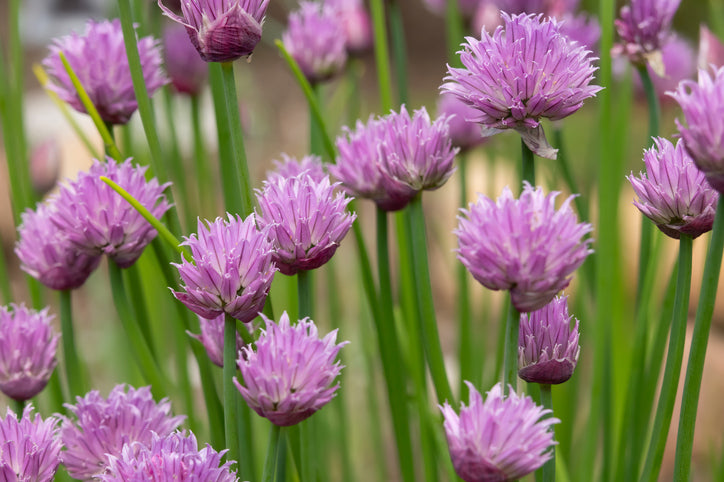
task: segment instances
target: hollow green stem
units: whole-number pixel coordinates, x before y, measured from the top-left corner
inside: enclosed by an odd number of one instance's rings
[[[227,460],[233,460],[237,461],[240,473],[243,465],[242,455],[239,450],[239,437],[237,422],[237,400],[238,392],[233,383],[233,378],[236,373],[236,320],[227,314],[224,323],[223,368],[223,386],[225,441],[226,447],[229,451],[227,456]]]
[[[370,9],[373,23],[374,45],[374,50],[378,81],[378,90],[380,97],[380,110],[386,114],[392,107],[392,100],[390,66],[384,3],[383,0],[370,0]]]
[[[546,462],[541,468],[541,478],[542,482],[555,482],[555,473],[556,455],[555,446],[551,446],[551,459]],[[541,403],[544,408],[553,411],[552,389],[551,384],[540,384]],[[554,431],[554,426],[551,426],[551,431]]]
[[[467,386],[464,381],[477,382],[478,374],[482,372],[480,367],[476,368],[473,364],[473,357],[474,343],[472,329],[472,320],[469,290],[468,271],[462,263],[456,263],[457,291],[457,316],[459,321],[458,340],[458,347],[460,370],[460,381],[459,392],[462,400],[467,398]],[[458,157],[458,173],[460,185],[459,192],[459,206],[467,207],[467,157],[464,153]],[[452,0],[452,3],[456,4],[456,0]]]
[[[269,439],[262,479],[263,482],[273,482],[280,479],[275,476],[278,470],[278,465],[285,463],[280,456],[286,452],[280,448],[286,443],[285,438],[282,432],[282,427],[272,424],[271,426]]]
[[[14,299],[13,296],[9,278],[9,276],[1,275],[0,278],[0,303],[4,304],[8,304]],[[8,273],[6,259],[4,250],[0,248],[0,273]],[[4,246],[3,241],[1,236],[0,239],[0,246]]]
[[[174,95],[169,88],[165,88],[163,93],[167,128],[170,139],[170,153],[164,156],[162,162],[166,162],[165,170],[171,173],[172,189],[178,194],[176,207],[182,212],[184,221],[181,232],[186,232],[195,225],[194,221],[195,217],[192,208],[192,197],[190,196],[188,184],[189,173],[184,161],[178,141],[178,134],[176,128],[176,112],[174,100]]]
[[[512,385],[514,391],[517,384],[518,362],[519,330],[520,312],[516,309],[511,300],[506,321],[505,333],[504,352],[503,385],[504,391],[508,391],[508,385]]]
[[[459,7],[458,0],[446,0],[446,43],[448,52],[447,56],[449,64],[457,67],[462,66],[457,52],[461,44],[464,40],[463,27],[463,19]]]
[[[198,206],[202,213],[212,213],[215,202],[214,203],[216,193],[211,189],[212,185],[212,176],[210,170],[210,164],[206,156],[204,138],[201,126],[201,119],[200,96],[196,95],[191,97],[191,112],[194,160],[196,183],[199,202]]]
[[[299,318],[310,317],[314,317],[314,305],[313,272],[306,270],[302,270],[297,273],[298,298],[299,314]]]
[[[405,43],[403,19],[399,0],[392,0],[387,3],[389,11],[389,15],[392,49],[396,78],[398,101],[401,105],[408,103],[408,86],[407,61],[408,57]]]
[[[83,396],[87,391],[75,343],[75,339],[72,316],[72,290],[63,290],[59,292],[60,300],[60,311],[62,339],[65,369],[69,392],[70,399],[74,400],[76,396]]]
[[[322,132],[323,126],[320,125],[315,116],[313,109],[309,108],[310,143],[310,153],[322,156],[325,155],[324,141]],[[321,84],[316,83],[312,85],[314,97],[321,110],[322,94]]]
[[[521,180],[529,182],[531,185],[535,187],[535,171],[534,154],[522,139],[521,142],[522,165],[521,170]]]
[[[25,401],[12,399],[12,405],[14,410],[17,415],[18,419],[20,419],[23,413],[25,406]]]

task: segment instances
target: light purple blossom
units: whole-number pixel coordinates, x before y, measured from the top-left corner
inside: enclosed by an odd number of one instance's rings
[[[699,69],[706,69],[712,65],[718,68],[724,66],[724,45],[720,39],[710,31],[707,27],[702,24],[700,28],[699,47],[697,64]]]
[[[484,401],[481,395],[470,382],[466,382],[470,394],[469,405],[461,404],[459,416],[447,402],[440,408],[444,417],[444,427],[454,468],[458,476],[466,482],[498,482],[516,480],[536,470],[551,458],[551,448],[557,443],[553,439],[552,425],[560,422],[558,418],[546,417],[552,411],[536,405],[530,397],[518,396],[510,386],[510,395],[504,398],[502,385],[498,383],[488,393]]]
[[[284,178],[295,177],[304,172],[311,177],[316,182],[321,182],[327,175],[321,157],[314,155],[307,155],[300,159],[281,153],[281,160],[272,160],[276,169],[267,172],[267,181],[276,182],[279,177]]]
[[[458,216],[459,224],[455,232],[459,241],[458,258],[480,283],[492,290],[510,290],[512,303],[518,311],[525,312],[535,311],[549,303],[557,293],[569,285],[572,274],[592,252],[590,248],[592,238],[582,238],[593,229],[589,223],[579,223],[570,205],[573,197],[569,197],[558,210],[554,209],[557,192],[545,195],[540,187],[535,189],[526,182],[520,198],[516,200],[508,187],[504,188],[502,195],[495,202],[482,194],[467,210],[461,209],[462,216]]]
[[[135,442],[124,445],[120,455],[108,455],[108,472],[100,476],[100,480],[107,482],[234,482],[239,478],[229,469],[233,462],[229,461],[222,464],[222,457],[226,451],[217,452],[208,444],[199,451],[196,438],[193,433],[175,432],[165,436],[153,433],[149,444]]]
[[[165,29],[163,37],[164,55],[166,69],[174,88],[177,92],[193,96],[200,94],[208,78],[208,64],[200,58],[194,46],[190,41],[187,33],[181,25],[173,24]]]
[[[479,124],[466,120],[475,116],[477,112],[471,106],[465,103],[458,97],[448,93],[444,93],[439,96],[437,106],[437,112],[439,116],[444,116],[448,118],[449,136],[454,146],[458,147],[462,150],[466,150],[480,144],[487,139],[483,136]]]
[[[50,324],[53,316],[48,313],[48,308],[38,311],[29,309],[23,305],[10,304],[10,309],[0,305],[0,391],[12,399],[24,401],[35,396],[43,390],[57,365],[56,352],[59,335]]]
[[[211,362],[220,367],[223,367],[223,355],[224,327],[225,315],[221,314],[215,318],[209,319],[197,315],[200,326],[200,334],[197,335],[187,332],[190,336],[202,343]],[[236,340],[237,352],[244,344],[241,337],[237,332]]]
[[[333,8],[341,22],[343,28],[345,32],[346,48],[349,55],[358,55],[370,49],[373,43],[373,32],[370,16],[362,0],[327,0],[325,3]]]
[[[573,318],[568,311],[567,297],[563,296],[554,298],[550,303],[538,310],[529,313],[523,313],[520,318],[518,376],[527,382],[543,384],[560,384],[570,379],[577,364],[580,352],[579,339],[579,321],[575,318],[575,324],[571,329],[571,322]]]
[[[65,450],[61,455],[63,463],[71,476],[77,479],[89,480],[105,472],[108,466],[107,454],[120,457],[124,445],[137,442],[147,445],[151,443],[154,433],[163,436],[171,433],[183,422],[184,416],[171,416],[171,405],[167,398],[157,403],[152,398],[150,387],[135,388],[117,385],[110,393],[107,399],[100,396],[99,391],[93,390],[84,397],[77,397],[75,405],[66,404],[65,406],[74,416],[72,420],[63,416],[60,434]]]
[[[621,8],[620,17],[614,22],[621,41],[616,44],[612,52],[615,55],[626,55],[634,65],[643,65],[648,63],[659,76],[664,74],[661,58],[661,49],[670,34],[671,21],[679,6],[681,0],[631,0],[630,4]]]
[[[224,313],[243,322],[248,322],[254,319],[263,308],[275,273],[277,268],[272,260],[273,246],[269,240],[267,230],[258,231],[254,214],[243,220],[238,216],[228,215],[228,221],[218,217],[214,222],[207,221],[207,228],[199,219],[198,224],[198,233],[186,238],[182,244],[190,247],[192,254],[192,261],[186,259],[180,264],[173,264],[178,268],[185,292],[173,292],[174,296],[195,313],[207,319],[213,319]]]
[[[649,64],[647,68],[656,93],[661,102],[674,102],[666,93],[676,89],[680,81],[693,78],[696,73],[696,54],[693,47],[689,41],[677,35],[671,34],[661,48],[661,60],[664,70],[663,76],[658,74]],[[639,75],[635,75],[633,78],[637,90],[643,94],[643,87]]]
[[[166,16],[186,27],[187,32],[191,41],[203,60],[210,62],[229,62],[244,57],[250,56],[262,36],[262,27],[269,0],[185,0],[181,3],[182,17],[163,5],[162,0],[157,1]]]
[[[493,0],[500,10],[509,14],[543,14],[550,17],[559,17],[574,12],[577,8],[580,0]]]
[[[559,25],[561,33],[568,37],[571,40],[577,42],[591,52],[597,52],[601,33],[601,28],[596,16],[590,16],[584,13],[576,14],[568,13],[561,16]]]
[[[698,169],[687,152],[681,138],[675,146],[665,138],[654,138],[655,146],[643,152],[646,172],[641,172],[637,178],[632,174],[627,177],[639,199],[633,204],[657,225],[661,231],[673,238],[678,239],[681,233],[696,237],[712,229],[719,194],[709,184],[704,173]]]
[[[560,120],[577,111],[586,99],[594,96],[602,87],[590,85],[596,69],[589,51],[583,46],[572,42],[560,31],[558,22],[551,18],[544,19],[542,15],[510,15],[502,13],[504,23],[491,35],[484,31],[480,40],[468,36],[459,57],[465,68],[454,68],[450,66],[441,91],[453,94],[478,111],[470,120],[482,124],[484,135],[492,135],[504,129],[513,129],[520,133],[527,146],[539,156],[555,159],[557,151],[548,144],[540,122],[542,118]]]
[[[33,418],[33,405],[27,405],[18,421],[17,414],[8,408],[4,419],[0,420],[0,480],[11,482],[49,482],[53,480],[60,461],[61,442],[58,436],[58,419],[54,417],[49,417],[43,420],[37,412]]]
[[[50,53],[42,62],[51,80],[48,85],[58,96],[80,112],[86,112],[58,54],[62,51],[103,120],[113,124],[126,124],[138,107],[134,91],[120,23],[118,19],[97,22],[88,20],[84,35],[73,33],[55,40],[49,48]],[[138,40],[138,49],[145,83],[149,96],[169,81],[161,68],[162,59],[158,41],[151,37],[143,37]]]
[[[349,342],[336,343],[337,329],[320,339],[314,321],[306,317],[291,326],[288,314],[284,312],[281,316],[278,324],[262,315],[267,325],[256,342],[255,350],[250,347],[241,348],[237,362],[242,376],[243,385],[234,377],[234,384],[252,409],[278,426],[291,426],[303,421],[327,404],[335,395],[340,383],[333,384],[343,367],[336,358],[340,348]]]

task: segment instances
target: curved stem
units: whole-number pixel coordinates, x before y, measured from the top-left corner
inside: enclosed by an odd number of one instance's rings
[[[224,320],[223,370],[223,396],[225,435],[225,439],[226,447],[229,451],[227,456],[227,460],[233,460],[237,461],[239,471],[241,472],[242,466],[242,455],[239,451],[237,416],[238,418],[236,398],[238,394],[237,390],[233,383],[233,378],[236,373],[236,320],[226,313]]]
[[[66,376],[69,390],[69,396],[70,400],[74,400],[76,396],[81,396],[86,393],[86,389],[75,343],[74,331],[72,317],[72,290],[63,290],[59,292],[60,298],[60,313],[62,338]]]

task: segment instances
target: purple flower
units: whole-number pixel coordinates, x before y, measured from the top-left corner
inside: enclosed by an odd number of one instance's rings
[[[632,174],[627,177],[639,199],[633,204],[657,225],[661,231],[673,238],[678,239],[681,233],[696,237],[712,229],[718,197],[718,193],[709,184],[704,173],[698,169],[684,147],[680,138],[675,147],[665,138],[654,138],[655,146],[644,152],[644,160],[647,172],[641,172],[637,178]]]
[[[347,212],[346,207],[353,200],[335,189],[339,184],[330,184],[329,178],[325,177],[317,183],[310,175],[303,174],[297,177],[279,178],[264,183],[263,190],[257,190],[256,195],[259,206],[257,217],[259,227],[267,233],[274,246],[273,258],[280,271],[286,275],[292,275],[301,270],[310,270],[318,268],[330,260],[354,222],[356,214]]]
[[[321,182],[327,175],[321,157],[314,155],[305,156],[300,160],[283,153],[281,154],[282,160],[275,160],[272,161],[275,166],[275,170],[267,172],[267,180],[270,182],[276,182],[280,177],[283,178],[295,177],[304,172],[308,175],[316,182]]]
[[[560,17],[560,31],[571,40],[577,42],[592,52],[598,52],[598,44],[601,34],[601,27],[596,17],[588,15],[584,13],[578,14],[567,13]]]
[[[60,188],[55,204],[56,212],[51,219],[68,237],[69,241],[80,251],[92,256],[107,255],[122,268],[126,268],[134,264],[142,253],[145,246],[155,238],[157,231],[126,201],[109,186],[100,180],[100,176],[108,177],[127,191],[158,219],[171,207],[162,193],[171,183],[160,185],[155,177],[148,181],[144,177],[148,166],[133,166],[130,158],[120,164],[109,157],[105,163],[95,160],[88,172],[81,172],[76,180]]]
[[[658,73],[648,64],[647,69],[657,95],[662,102],[668,101],[671,102],[671,98],[666,95],[666,92],[675,90],[680,81],[693,78],[696,71],[696,55],[693,46],[685,39],[674,34],[671,34],[661,48],[661,60],[664,70],[663,76]],[[643,94],[643,87],[639,76],[635,75],[634,82],[637,90]]]
[[[262,35],[262,26],[269,0],[186,0],[181,3],[182,17],[163,5],[162,0],[157,1],[166,16],[179,23],[184,25],[191,41],[203,60],[210,62],[228,62],[251,55]]]
[[[700,27],[699,51],[697,64],[700,69],[707,69],[711,64],[718,68],[724,66],[724,45],[717,36],[712,33],[706,26],[702,25]]]
[[[165,29],[163,38],[165,65],[172,84],[176,91],[191,96],[199,95],[208,79],[208,65],[199,56],[194,46],[190,41],[187,34],[182,26],[174,24]]]
[[[277,269],[272,260],[273,249],[266,230],[258,231],[254,215],[250,215],[244,221],[238,216],[228,215],[228,222],[219,217],[213,222],[207,221],[208,230],[199,219],[198,226],[198,233],[186,238],[182,244],[190,247],[192,254],[192,261],[184,259],[182,264],[173,264],[178,268],[185,292],[173,292],[174,296],[195,313],[207,319],[213,319],[224,313],[243,322],[248,322],[254,319],[262,309],[267,298],[273,277]]]
[[[55,356],[59,337],[51,325],[52,315],[48,315],[48,308],[38,312],[27,308],[23,305],[10,304],[10,309],[0,305],[0,391],[12,399],[24,401],[36,396],[45,387],[57,364]]]
[[[502,386],[499,382],[489,391],[485,400],[470,382],[466,382],[469,388],[470,397],[468,407],[462,403],[459,416],[447,402],[440,408],[444,417],[444,427],[454,468],[458,476],[466,482],[498,482],[516,480],[536,470],[552,457],[550,448],[556,444],[550,426],[561,421],[552,417],[541,419],[552,411],[534,404],[531,398],[518,396],[511,387],[509,396],[504,398]]]
[[[174,431],[182,422],[185,417],[181,416],[172,417],[170,413],[171,405],[167,398],[157,403],[152,398],[150,387],[136,388],[117,385],[105,400],[95,389],[82,398],[78,396],[76,405],[65,404],[65,407],[75,415],[75,421],[63,416],[60,435],[66,450],[61,455],[63,463],[71,476],[77,479],[88,480],[105,472],[108,466],[107,455],[120,456],[124,445],[137,442],[147,445],[151,443],[154,433],[160,436],[164,436]]]
[[[358,55],[370,49],[373,43],[373,34],[370,16],[364,5],[363,0],[328,0],[325,3],[333,8],[340,21],[345,32],[346,46],[347,52],[351,55]]]
[[[29,167],[32,186],[35,193],[42,195],[54,188],[58,180],[62,158],[61,146],[55,138],[50,138],[32,147],[30,155]]]
[[[53,196],[48,201],[37,205],[36,211],[28,210],[22,214],[22,222],[18,229],[19,239],[14,250],[20,261],[21,269],[51,289],[60,290],[67,290],[80,287],[97,267],[100,261],[101,257],[80,252],[70,239],[69,234],[59,228],[53,221],[57,214],[57,197]]]
[[[527,382],[543,384],[559,384],[568,380],[572,375],[577,363],[580,351],[579,340],[579,321],[575,319],[575,326],[571,329],[570,323],[573,317],[568,313],[567,297],[555,297],[551,302],[542,308],[529,314],[523,313],[520,318],[518,376]]]
[[[88,21],[84,35],[74,33],[55,40],[49,48],[50,53],[42,62],[51,80],[49,87],[79,112],[86,112],[68,75],[59,56],[61,50],[104,121],[113,124],[126,124],[137,108],[137,104],[123,38],[120,21],[116,19],[112,21]],[[161,52],[157,40],[151,37],[144,37],[138,40],[138,47],[145,84],[150,96],[168,81],[161,67],[162,63]]]
[[[686,126],[676,120],[679,131],[684,142],[684,146],[698,168],[704,172],[710,185],[720,193],[724,191],[724,124],[722,120],[724,116],[724,66],[715,71],[712,78],[706,70],[700,70],[698,83],[690,80],[685,80],[680,83],[676,91],[670,94],[680,104],[686,121]]]
[[[548,144],[540,122],[541,118],[556,120],[564,118],[578,110],[586,99],[594,96],[602,87],[590,85],[596,68],[589,51],[583,46],[572,42],[560,31],[558,22],[552,18],[544,19],[542,15],[510,15],[503,13],[504,26],[498,27],[492,35],[484,31],[480,40],[468,36],[460,57],[464,68],[448,67],[448,75],[441,89],[453,94],[478,111],[470,120],[482,124],[484,135],[492,135],[503,129],[513,129],[520,133],[527,146],[539,156],[555,159],[557,151]]]
[[[453,145],[458,147],[462,150],[466,150],[480,144],[487,139],[483,136],[480,127],[477,123],[468,121],[467,119],[476,116],[476,111],[472,107],[465,103],[458,97],[448,93],[443,93],[438,97],[437,111],[440,116],[448,117],[449,135]]]
[[[332,385],[343,367],[335,358],[340,348],[349,342],[336,343],[337,329],[320,339],[314,322],[306,318],[291,326],[288,314],[284,311],[278,324],[262,315],[266,325],[256,343],[256,351],[249,347],[241,348],[237,362],[242,375],[243,385],[234,378],[234,383],[252,409],[278,426],[291,426],[303,421],[332,400],[340,383]]]
[[[60,453],[62,445],[58,437],[57,418],[48,416],[44,421],[38,413],[32,418],[33,407],[29,405],[24,408],[20,421],[12,410],[8,408],[4,419],[0,423],[0,480],[7,481],[48,482],[52,481],[60,461]]]
[[[331,6],[320,3],[303,0],[300,4],[300,9],[290,14],[288,28],[282,35],[283,42],[290,55],[295,59],[303,73],[312,84],[329,79],[341,71],[347,61],[346,38],[344,26],[340,21],[336,10]]]
[[[555,192],[545,195],[540,187],[534,189],[526,181],[520,199],[515,199],[507,186],[496,202],[482,195],[475,204],[470,205],[469,210],[461,209],[463,216],[458,216],[459,224],[455,232],[459,241],[458,258],[478,281],[491,290],[510,290],[512,303],[518,311],[525,312],[535,311],[549,303],[558,292],[568,286],[572,274],[592,251],[589,247],[593,239],[581,239],[593,229],[589,223],[577,223],[577,217],[570,205],[573,197],[569,197],[559,209],[555,211],[555,198],[559,193]]]
[[[578,6],[579,0],[494,0],[500,10],[512,14],[541,14],[552,17],[560,17],[568,13],[575,11]]]
[[[208,319],[197,315],[199,321],[201,334],[197,335],[187,332],[191,336],[201,342],[211,362],[220,367],[223,367],[223,353],[224,331],[224,322],[225,316],[222,312],[222,314],[212,319]],[[237,332],[236,338],[237,352],[244,344],[241,337]]]
[[[153,432],[149,445],[137,442],[124,445],[120,455],[108,455],[108,472],[99,476],[101,481],[108,482],[145,482],[149,481],[162,482],[168,481],[183,482],[211,481],[216,482],[234,482],[238,480],[230,468],[233,462],[229,461],[222,464],[221,458],[226,451],[217,452],[209,445],[199,450],[196,438],[193,433],[175,432],[164,437]]]

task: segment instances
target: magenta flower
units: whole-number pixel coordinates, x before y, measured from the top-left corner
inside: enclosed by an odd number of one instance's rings
[[[137,108],[137,104],[125,48],[120,20],[116,19],[112,21],[88,21],[84,35],[74,33],[55,40],[49,48],[50,53],[42,62],[51,80],[48,87],[79,112],[87,113],[83,106],[59,56],[62,51],[104,121],[113,124],[126,124]],[[161,52],[157,40],[151,37],[143,37],[138,40],[138,47],[145,84],[150,96],[168,81],[161,67],[162,63]]]
[[[332,385],[343,367],[336,358],[340,348],[349,342],[336,343],[337,329],[320,339],[314,322],[306,318],[291,326],[288,314],[284,311],[278,324],[262,315],[266,325],[256,343],[256,351],[249,347],[242,348],[237,361],[242,377],[243,385],[234,378],[234,383],[251,408],[277,426],[291,426],[303,421],[332,400],[340,383]]]
[[[550,303],[538,310],[529,313],[522,313],[520,319],[518,376],[527,382],[543,384],[560,384],[570,379],[577,364],[580,351],[579,341],[579,321],[575,319],[575,326],[571,329],[571,322],[573,318],[568,312],[567,296],[555,297]]]
[[[37,205],[36,211],[28,210],[22,214],[22,222],[18,229],[19,238],[15,247],[15,252],[21,263],[21,269],[51,289],[60,290],[67,290],[80,287],[97,267],[100,261],[101,257],[97,255],[92,255],[81,252],[71,240],[69,234],[57,226],[53,221],[57,214],[57,197],[53,196],[43,203]]]
[[[460,57],[464,68],[448,67],[448,74],[441,89],[453,94],[478,111],[470,120],[482,124],[484,135],[492,135],[504,129],[513,129],[520,133],[527,146],[539,156],[555,159],[557,151],[548,144],[540,122],[542,118],[560,120],[577,111],[586,99],[595,95],[602,88],[591,84],[596,68],[586,47],[571,42],[560,30],[558,22],[551,18],[543,19],[542,15],[510,15],[502,13],[504,25],[497,28],[492,36],[484,31],[480,40],[468,36]]]
[[[0,305],[0,391],[12,399],[24,401],[36,396],[45,387],[57,364],[56,353],[59,335],[50,324],[53,316],[48,314],[48,308],[38,312],[27,308],[23,305],[10,304],[10,309]]]
[[[518,396],[511,387],[509,396],[504,398],[502,386],[499,382],[489,391],[485,400],[470,382],[466,382],[469,388],[470,397],[468,407],[462,403],[459,416],[447,402],[440,408],[444,417],[444,427],[454,468],[458,476],[466,482],[498,482],[516,480],[536,470],[551,458],[551,449],[556,443],[553,438],[553,432],[550,428],[553,424],[560,423],[559,419],[551,417],[543,418],[552,411],[536,405],[531,398]]]
[[[196,438],[193,433],[175,432],[165,436],[153,433],[149,444],[135,442],[125,445],[119,455],[108,455],[108,471],[98,477],[105,482],[199,482],[203,481],[224,482],[234,482],[239,480],[230,469],[233,462],[229,461],[222,464],[222,457],[226,450],[217,453],[209,444],[199,451]]]
[[[27,405],[19,421],[15,412],[8,408],[4,419],[0,420],[0,480],[11,482],[49,482],[53,480],[60,461],[61,442],[58,437],[57,418],[49,417],[43,420],[39,414],[32,415],[33,409],[32,405]]]
[[[88,172],[81,172],[76,180],[60,188],[55,204],[56,210],[55,214],[51,219],[68,237],[70,241],[80,251],[92,256],[107,255],[121,268],[126,268],[134,264],[141,255],[146,245],[156,237],[157,231],[126,201],[109,186],[100,180],[100,176],[108,177],[127,191],[158,219],[171,207],[162,193],[171,183],[160,184],[155,177],[146,182],[145,175],[148,166],[133,166],[130,158],[120,164],[109,157],[105,163],[95,160]]]
[[[325,4],[330,5],[335,11],[338,18],[341,23],[345,33],[345,43],[348,54],[353,55],[359,55],[369,50],[373,44],[373,34],[370,16],[362,0],[327,0]]]
[[[316,182],[321,182],[327,175],[321,157],[314,155],[305,156],[300,160],[283,153],[281,153],[282,160],[272,160],[276,169],[267,172],[267,181],[272,182],[277,182],[278,178],[284,178],[295,177],[304,172],[311,177]]]
[[[77,396],[75,405],[66,404],[65,407],[74,414],[74,420],[62,416],[60,435],[66,450],[61,455],[63,463],[71,476],[77,479],[89,480],[105,472],[108,466],[107,455],[120,456],[124,445],[137,442],[147,445],[151,443],[154,434],[164,436],[171,433],[183,422],[184,416],[170,416],[171,405],[167,398],[157,403],[152,398],[150,387],[135,388],[124,385],[117,385],[105,400],[95,389],[82,398]]]
[[[566,36],[571,40],[577,42],[592,52],[597,52],[601,33],[601,27],[596,17],[587,15],[586,13],[576,14],[569,13],[561,16],[559,25],[561,33]]]
[[[469,210],[461,209],[462,216],[458,216],[459,224],[455,233],[459,239],[458,258],[478,281],[491,290],[510,290],[512,303],[518,311],[527,312],[538,310],[550,302],[557,293],[569,285],[572,274],[592,251],[590,247],[592,238],[582,238],[593,229],[589,223],[577,223],[577,217],[570,205],[573,197],[569,197],[558,210],[554,209],[557,192],[544,195],[540,187],[534,189],[526,181],[520,199],[515,199],[507,186],[496,202],[482,195],[478,199],[477,203],[470,205]]]
[[[437,106],[437,111],[439,116],[444,116],[448,118],[449,134],[452,144],[464,151],[476,146],[487,140],[482,134],[479,124],[466,120],[476,116],[476,111],[472,107],[465,103],[458,97],[448,93],[444,93],[439,96]]]
[[[182,264],[174,264],[179,271],[185,292],[173,292],[174,296],[196,314],[208,319],[213,319],[224,313],[243,322],[248,322],[254,319],[262,309],[267,298],[273,277],[277,269],[272,260],[273,247],[268,238],[267,230],[258,231],[254,215],[250,215],[244,221],[238,216],[228,215],[228,222],[219,217],[213,222],[207,221],[208,230],[199,219],[198,226],[198,233],[186,238],[182,244],[190,247],[192,254],[192,261],[184,259]]]
[[[223,367],[223,353],[224,323],[225,315],[223,314],[211,319],[207,319],[197,315],[199,321],[201,334],[197,335],[187,332],[192,337],[202,343],[211,362],[220,367]],[[237,332],[236,340],[237,352],[244,344],[241,337]]]
[[[274,246],[273,259],[281,272],[286,275],[292,275],[301,270],[310,270],[318,268],[330,260],[354,222],[356,214],[347,212],[346,207],[353,199],[335,190],[338,184],[331,184],[327,176],[317,183],[310,175],[303,174],[296,177],[280,178],[265,182],[262,190],[257,190],[256,195],[259,206],[257,217],[259,227],[266,232]]]
[[[191,41],[203,60],[210,62],[228,62],[250,56],[262,35],[262,27],[269,0],[186,0],[181,3],[182,17],[163,5],[162,0],[157,1],[166,16],[185,27]]]
[[[671,93],[672,97],[680,104],[686,121],[686,125],[676,121],[684,146],[698,168],[704,172],[710,185],[720,192],[724,191],[724,125],[721,121],[724,117],[724,66],[714,71],[713,78],[706,70],[700,70],[698,83],[690,80],[682,81],[675,92]]]
[[[164,56],[166,69],[174,88],[177,92],[191,96],[195,96],[200,94],[208,78],[208,65],[199,56],[194,46],[190,41],[184,28],[175,24],[166,28],[163,36]]]
[[[665,138],[654,138],[655,146],[643,152],[647,172],[641,172],[637,178],[632,174],[627,177],[639,199],[633,204],[657,225],[661,231],[673,238],[678,239],[681,233],[696,237],[712,229],[718,197],[718,193],[709,184],[704,173],[698,169],[684,147],[683,141],[679,140],[675,147]]]

